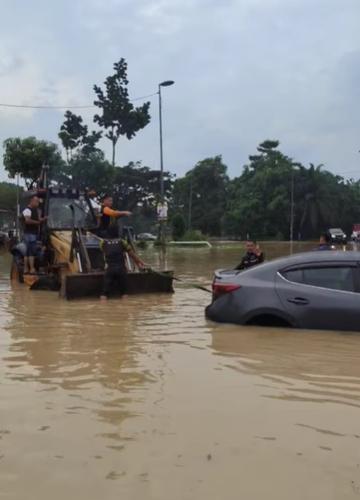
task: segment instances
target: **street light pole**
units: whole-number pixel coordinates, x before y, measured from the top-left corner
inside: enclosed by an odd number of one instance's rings
[[[189,232],[191,230],[192,212],[192,206],[193,188],[192,177],[190,177],[190,184],[189,197],[188,216],[188,228]]]
[[[160,146],[160,197],[161,205],[163,206],[165,201],[164,186],[164,176],[163,155],[163,148],[162,125],[162,104],[161,91],[161,87],[165,87],[173,85],[175,82],[171,80],[161,82],[158,86],[159,106],[159,124]],[[160,240],[161,246],[165,244],[164,220],[160,220]]]
[[[160,83],[158,87],[159,103],[159,125],[160,147],[160,199],[162,204],[164,201],[164,189],[163,168],[163,149],[162,128],[162,110],[161,89],[161,85]]]

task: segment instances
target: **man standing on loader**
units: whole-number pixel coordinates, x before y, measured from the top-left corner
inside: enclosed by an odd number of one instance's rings
[[[22,213],[24,224],[23,239],[26,246],[26,254],[24,258],[24,273],[36,274],[35,263],[35,258],[38,252],[38,243],[40,226],[46,219],[46,217],[40,217],[39,212],[39,205],[40,201],[38,197],[34,195],[30,199],[28,206],[24,209]]]
[[[127,211],[121,211],[113,209],[113,199],[110,195],[106,195],[103,197],[101,209],[99,217],[99,225],[97,233],[101,238],[108,238],[115,237],[109,235],[109,231],[111,226],[115,226],[116,222],[118,218],[131,215],[131,212]],[[118,237],[118,231],[115,236],[116,237]],[[113,235],[115,231],[111,231]]]

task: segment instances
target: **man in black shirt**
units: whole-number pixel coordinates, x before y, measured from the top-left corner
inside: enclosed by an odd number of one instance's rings
[[[36,273],[35,264],[35,258],[37,254],[37,242],[39,238],[40,228],[41,224],[46,220],[46,217],[41,217],[39,214],[39,198],[36,196],[32,196],[27,207],[23,210],[22,215],[24,224],[23,239],[26,245],[27,251],[24,261],[24,273]]]
[[[246,243],[246,253],[242,259],[240,263],[235,269],[238,270],[244,270],[264,262],[264,255],[261,251],[259,247],[254,240],[247,240]]]
[[[100,299],[105,300],[114,292],[118,292],[121,296],[126,293],[127,285],[127,271],[125,261],[125,254],[126,252],[140,269],[145,268],[145,264],[136,254],[131,246],[126,240],[118,238],[113,238],[111,239],[105,239],[101,241],[100,246],[103,252],[104,258],[106,265],[103,282],[103,289]]]

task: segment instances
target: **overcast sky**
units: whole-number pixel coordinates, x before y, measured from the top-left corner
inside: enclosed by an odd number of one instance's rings
[[[158,82],[171,78],[177,83],[163,91],[164,143],[165,168],[181,176],[198,161],[206,157],[221,154],[231,176],[239,175],[248,155],[254,153],[258,143],[267,138],[279,139],[283,152],[304,163],[324,163],[330,171],[356,178],[360,178],[360,0],[60,0],[1,0],[0,29],[0,103],[71,105],[92,104],[94,97],[92,85],[101,83],[112,70],[112,64],[121,57],[126,58],[129,67],[130,95],[136,97],[156,92]],[[56,142],[64,111],[13,110],[0,107],[0,141],[12,136],[34,136]],[[117,151],[118,164],[139,160],[153,168],[159,168],[158,121],[157,99],[151,99],[152,122],[131,141],[120,139]],[[92,122],[92,109],[81,113],[88,124]],[[110,159],[110,145],[105,139],[102,144]],[[0,180],[7,177],[0,166]]]

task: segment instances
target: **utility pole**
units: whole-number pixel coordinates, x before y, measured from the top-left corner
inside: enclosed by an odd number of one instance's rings
[[[193,187],[192,179],[190,176],[190,185],[189,196],[188,215],[188,228],[189,232],[191,230],[192,212],[192,205]]]
[[[164,185],[164,176],[163,153],[163,143],[162,120],[162,106],[161,87],[165,87],[173,85],[175,81],[169,80],[164,81],[158,85],[159,107],[159,124],[160,146],[160,198],[161,206],[164,207],[165,200]],[[159,223],[160,224],[159,231],[159,237],[160,243],[163,247],[165,244],[165,228],[166,220],[160,218]]]

